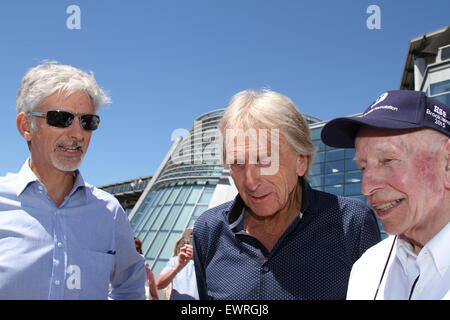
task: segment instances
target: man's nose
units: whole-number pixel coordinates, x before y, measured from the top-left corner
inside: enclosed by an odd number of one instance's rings
[[[69,136],[78,140],[81,140],[84,136],[84,134],[86,130],[82,128],[81,124],[81,120],[79,117],[75,117],[71,124],[68,128],[68,130],[70,130]]]
[[[257,165],[253,164],[246,164],[245,167],[245,182],[246,186],[249,191],[254,191],[257,189],[260,184],[260,169]]]
[[[366,197],[374,194],[377,190],[381,189],[384,185],[384,174],[378,169],[376,165],[368,165],[362,173],[361,191]]]

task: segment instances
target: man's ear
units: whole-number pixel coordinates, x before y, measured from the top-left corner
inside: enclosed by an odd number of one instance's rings
[[[28,141],[31,141],[33,133],[33,131],[31,125],[31,120],[24,112],[20,112],[17,116],[16,119],[16,123],[18,130],[23,137]]]
[[[304,176],[307,170],[308,164],[308,156],[304,155],[297,155],[296,166],[296,171],[298,176],[300,177]]]
[[[447,139],[447,140],[444,146],[445,158],[445,187],[446,189],[450,189],[450,139]]]

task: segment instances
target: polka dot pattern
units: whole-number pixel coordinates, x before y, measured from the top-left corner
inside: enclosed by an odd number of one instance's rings
[[[303,195],[302,214],[295,219],[272,250],[269,253],[259,241],[242,230],[242,222],[232,229],[229,225],[237,220],[245,205],[239,195],[232,201],[206,211],[198,219],[194,227],[194,258],[200,299],[235,299],[240,300],[263,299],[345,299],[349,277],[352,265],[367,249],[380,241],[380,234],[377,222],[373,212],[368,206],[359,200],[337,196],[312,189],[303,181]]]

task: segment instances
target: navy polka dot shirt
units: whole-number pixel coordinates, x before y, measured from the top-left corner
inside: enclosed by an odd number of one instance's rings
[[[367,249],[380,241],[380,232],[373,211],[360,200],[337,196],[313,189],[303,180],[303,196],[301,213],[294,220],[270,252],[256,239],[243,230],[243,210],[245,205],[239,195],[232,201],[205,211],[197,220],[194,227],[194,262],[200,299],[272,300],[277,299],[345,299],[350,272],[353,264]]]

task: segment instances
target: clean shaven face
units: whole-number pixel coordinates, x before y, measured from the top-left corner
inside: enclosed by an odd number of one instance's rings
[[[367,200],[379,217],[385,231],[390,234],[398,234],[410,237],[414,234],[424,231],[427,225],[427,220],[435,218],[441,213],[441,209],[445,199],[445,188],[444,175],[445,161],[439,146],[443,144],[438,141],[439,134],[425,130],[412,131],[384,130],[368,127],[362,127],[358,133],[355,143],[355,160],[362,173],[362,182],[361,189]]]

